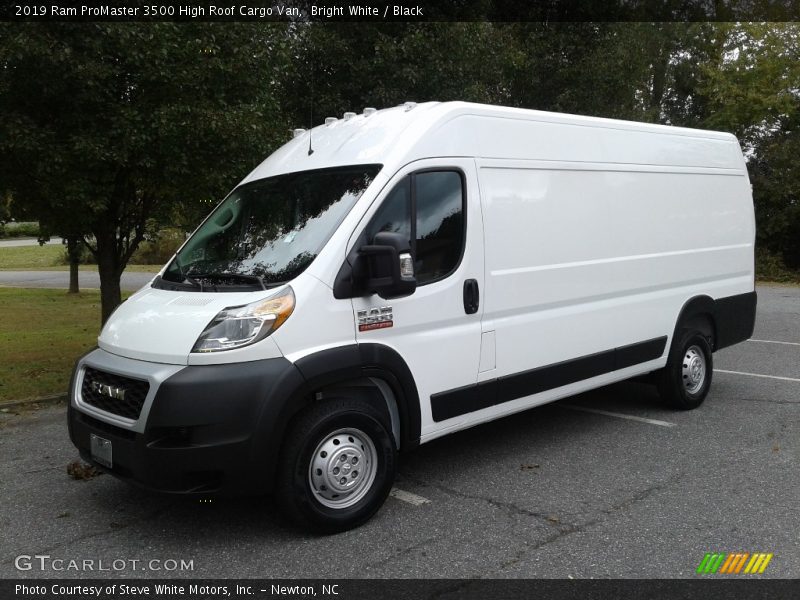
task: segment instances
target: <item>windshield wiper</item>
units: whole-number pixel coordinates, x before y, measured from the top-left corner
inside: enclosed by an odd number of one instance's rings
[[[218,272],[214,273],[193,273],[191,278],[186,275],[186,280],[196,283],[201,286],[201,292],[203,287],[199,280],[215,280],[234,279],[252,283],[258,285],[262,291],[268,289],[261,277],[254,275],[250,275],[228,272]]]
[[[181,279],[181,283],[187,282],[195,287],[199,288],[200,292],[203,292],[203,287],[202,283],[191,277],[187,275],[186,271],[185,271],[180,259],[180,255],[176,253],[175,260],[175,264],[178,268]]]
[[[200,292],[204,292],[203,285],[200,281],[186,275],[183,275],[184,279],[183,280],[184,282],[188,282],[192,285],[199,288]]]

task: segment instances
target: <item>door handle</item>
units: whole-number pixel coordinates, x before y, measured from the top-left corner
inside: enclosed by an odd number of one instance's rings
[[[476,279],[469,279],[464,282],[463,291],[463,295],[464,309],[466,314],[473,314],[477,312],[479,307],[479,286]]]

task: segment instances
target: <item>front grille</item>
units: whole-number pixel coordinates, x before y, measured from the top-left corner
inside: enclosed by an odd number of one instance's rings
[[[131,419],[138,419],[145,399],[149,390],[149,382],[126,377],[110,373],[98,371],[86,366],[81,389],[81,398],[87,404],[110,413]]]

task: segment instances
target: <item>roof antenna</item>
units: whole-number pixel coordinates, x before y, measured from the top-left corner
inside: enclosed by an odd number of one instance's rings
[[[312,63],[311,74],[310,113],[309,136],[309,141],[308,156],[312,155],[314,152],[312,145],[313,115],[314,89],[314,68]]]

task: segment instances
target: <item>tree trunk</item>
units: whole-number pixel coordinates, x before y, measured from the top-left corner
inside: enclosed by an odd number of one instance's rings
[[[69,290],[68,291],[69,294],[79,294],[79,276],[80,250],[81,248],[79,239],[75,237],[66,237],[67,247],[67,253],[69,258],[70,272]]]
[[[121,289],[120,285],[121,273],[115,269],[98,265],[99,269],[101,292],[101,325],[105,323],[116,308],[121,302]]]
[[[97,236],[97,249],[96,256],[100,280],[101,296],[101,324],[105,324],[112,313],[121,302],[121,291],[120,282],[122,270],[119,257],[116,251],[116,240],[112,231],[103,236]]]

